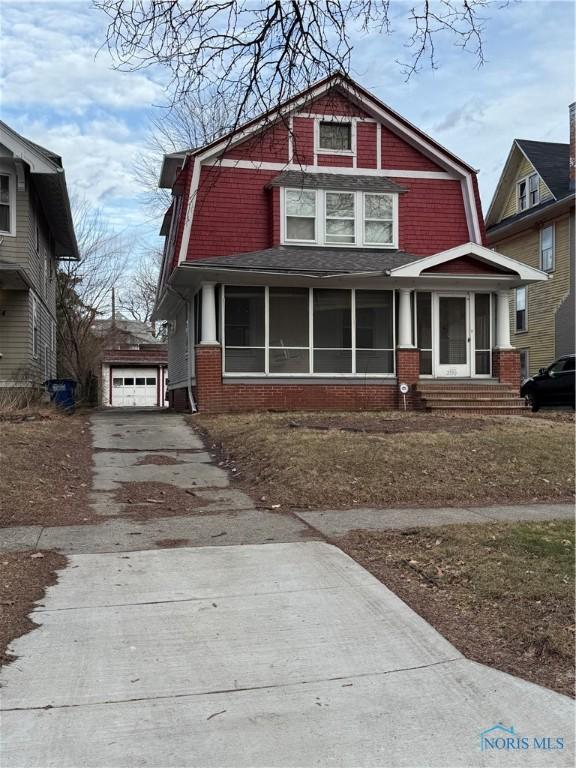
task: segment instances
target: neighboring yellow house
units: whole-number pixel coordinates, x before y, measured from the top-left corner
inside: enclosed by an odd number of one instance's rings
[[[575,115],[576,103],[570,106],[570,144],[520,140],[514,141],[486,218],[488,245],[501,253],[550,273],[549,281],[516,289],[511,306],[511,342],[521,353],[522,377],[532,375],[561,355],[574,353],[575,338]]]

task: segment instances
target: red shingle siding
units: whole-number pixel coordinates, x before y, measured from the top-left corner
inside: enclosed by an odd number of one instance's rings
[[[239,144],[235,147],[225,152],[223,156],[227,159],[242,159],[266,162],[288,162],[288,126],[281,120],[259,134]]]
[[[446,170],[436,164],[431,160],[387,128],[382,125],[381,134],[381,160],[383,168],[399,170],[440,171]]]
[[[188,260],[260,250],[270,247],[272,243],[272,210],[271,191],[266,189],[268,182],[277,175],[279,171],[263,171],[212,166],[202,169],[199,191],[196,204],[188,254]]]
[[[357,150],[357,167],[362,168],[377,168],[377,154],[376,149],[377,135],[377,128],[376,123],[365,123],[359,122],[357,125],[356,146]]]
[[[346,167],[350,168],[353,167],[353,160],[352,156],[342,155],[318,154],[318,166],[341,167]]]
[[[498,268],[497,266],[480,261],[469,256],[464,256],[424,270],[422,274],[431,273],[454,274],[509,274],[508,270]]]
[[[303,165],[312,165],[314,162],[314,120],[305,118],[294,117],[293,122],[293,140],[294,162]]]
[[[456,180],[418,179],[401,179],[400,184],[409,191],[399,196],[399,243],[401,249],[419,256],[431,255],[469,241],[469,236],[460,182]]]
[[[356,117],[368,117],[369,115],[362,109],[351,101],[342,93],[336,89],[332,89],[322,96],[314,100],[307,104],[303,111],[313,114],[322,115],[332,115]]]
[[[190,191],[190,185],[195,159],[188,159],[177,178],[177,185],[184,190],[182,194],[183,199],[180,208],[180,215],[176,233],[174,251],[172,257],[171,269],[177,266],[184,229],[187,208]]]

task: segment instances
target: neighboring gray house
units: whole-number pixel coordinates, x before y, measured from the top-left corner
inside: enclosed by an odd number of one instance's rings
[[[38,388],[45,380],[56,376],[56,272],[58,260],[79,259],[62,159],[56,154],[28,140],[0,120],[0,388]]]

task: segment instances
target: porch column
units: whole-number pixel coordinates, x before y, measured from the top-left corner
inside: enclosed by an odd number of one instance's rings
[[[201,319],[201,345],[214,345],[218,344],[216,332],[216,313],[215,290],[215,283],[202,283],[201,292],[202,290]]]
[[[509,291],[498,291],[497,298],[497,316],[496,339],[496,349],[512,349],[510,338],[510,322]]]
[[[411,291],[406,289],[399,289],[399,313],[398,348],[414,349],[412,330],[412,314],[410,297]]]

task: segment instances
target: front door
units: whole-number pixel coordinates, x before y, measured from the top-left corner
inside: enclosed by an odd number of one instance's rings
[[[470,377],[470,336],[469,297],[465,294],[454,294],[448,295],[438,294],[436,306],[436,375],[442,377]]]

